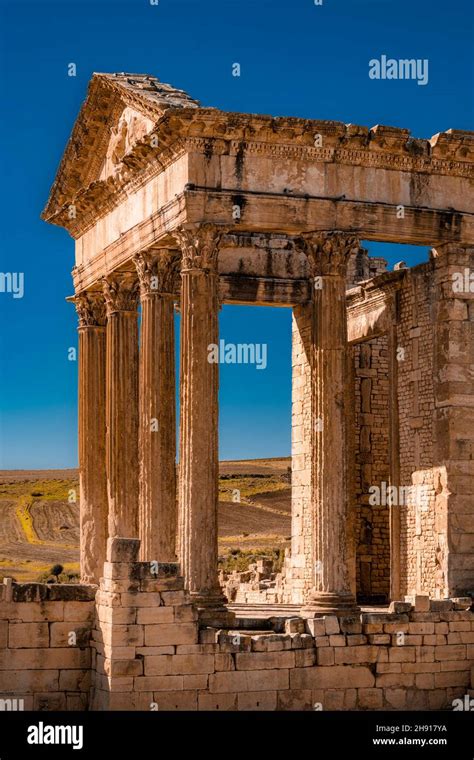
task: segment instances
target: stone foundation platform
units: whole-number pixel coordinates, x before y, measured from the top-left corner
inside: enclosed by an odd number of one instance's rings
[[[25,710],[389,710],[453,709],[452,700],[474,695],[474,613],[467,609],[470,599],[434,600],[421,596],[402,602],[393,602],[388,612],[372,612],[349,618],[327,616],[311,620],[275,615],[265,621],[237,616],[233,628],[200,627],[198,613],[185,590],[176,564],[137,563],[138,541],[115,539],[109,541],[108,556],[99,588],[91,586],[4,583],[0,605],[0,706],[10,710],[10,700],[22,700]]]

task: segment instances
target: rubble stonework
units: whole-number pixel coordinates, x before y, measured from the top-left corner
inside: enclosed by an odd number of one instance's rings
[[[89,647],[92,709],[182,709],[312,709],[316,703],[339,709],[444,708],[471,687],[472,615],[468,610],[474,589],[474,376],[474,296],[470,286],[454,289],[453,276],[474,271],[473,133],[452,129],[425,140],[412,138],[407,129],[225,112],[202,107],[185,93],[147,75],[94,73],[42,217],[67,229],[75,240],[74,295],[80,318],[81,579],[98,586]],[[218,343],[219,308],[223,302],[292,307],[292,546],[280,574],[256,568],[236,587],[236,577],[219,580],[217,564],[218,452],[218,364],[207,362],[207,347]],[[366,240],[431,246],[430,261],[411,270],[401,263],[391,272],[360,243]],[[174,470],[175,447],[173,317],[175,305],[181,312],[179,458],[178,482]],[[244,629],[245,605],[257,605],[264,632]],[[50,629],[41,629],[44,653],[18,662],[46,663],[53,648]],[[392,610],[368,615],[357,604],[390,601]],[[54,673],[44,691],[61,690]],[[398,496],[370,501],[376,491]],[[8,602],[4,613],[18,614],[15,602]],[[91,319],[91,300],[101,318]],[[138,331],[138,299],[143,315]]]

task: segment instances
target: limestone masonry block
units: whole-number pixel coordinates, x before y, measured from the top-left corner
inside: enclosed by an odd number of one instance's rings
[[[193,623],[176,623],[172,624],[168,624],[148,625],[144,626],[145,645],[160,646],[171,644],[177,645],[180,644],[188,644],[197,643],[198,636],[197,625]]]
[[[295,668],[295,652],[286,652],[238,653],[235,656],[236,670],[269,670],[283,668]]]
[[[175,676],[168,675],[164,676],[139,676],[133,679],[132,689],[139,691],[151,691],[155,692],[166,691],[182,691],[184,686],[183,675]]]
[[[318,648],[316,652],[316,658],[317,665],[322,666],[330,666],[335,664],[335,649],[331,647],[325,647],[321,648]],[[296,667],[302,667],[306,666],[297,660],[296,663]],[[316,664],[314,662],[311,664]]]
[[[466,610],[471,608],[473,601],[471,597],[453,597],[451,601],[453,602],[453,606],[455,610]]]
[[[110,646],[117,646],[121,647],[134,646],[143,646],[144,642],[144,627],[140,625],[126,625],[116,624],[112,625],[101,621],[100,627],[104,643]]]
[[[341,617],[339,620],[340,629],[342,633],[351,634],[362,634],[362,625],[361,621],[360,616],[355,617]]]
[[[64,621],[84,622],[93,623],[95,612],[95,605],[91,602],[70,602],[64,605]]]
[[[326,635],[337,634],[340,632],[340,627],[338,618],[335,616],[324,616],[323,619],[325,627],[325,631]]]
[[[405,602],[409,603],[414,607],[415,611],[421,613],[425,612],[429,612],[430,608],[430,601],[429,596],[425,595],[412,595],[410,596],[405,596]]]
[[[97,609],[97,618],[100,623],[113,624],[127,624],[131,625],[135,624],[137,613],[135,608],[125,607],[109,607],[99,606]]]
[[[358,693],[359,707],[362,709],[381,710],[383,706],[383,693],[382,689],[377,689],[358,689]]]
[[[412,604],[411,601],[401,602],[403,601],[392,601],[389,606],[389,613],[401,614],[405,613],[409,613],[412,608]]]
[[[305,633],[305,623],[309,622],[301,618],[289,618],[285,620],[285,631],[287,634],[296,633]]]
[[[195,689],[203,690],[208,688],[208,681],[209,679],[207,674],[198,674],[194,675],[183,675],[183,689],[185,693],[186,690]]]
[[[368,636],[361,634],[350,634],[346,636],[346,641],[348,646],[360,646],[366,644],[368,641]]]
[[[160,606],[156,606],[152,607],[141,607],[136,610],[136,620],[137,624],[146,624],[144,625],[163,623],[172,623],[175,619],[175,610],[181,609],[183,608],[179,608]]]
[[[164,602],[160,593],[125,592],[126,593],[121,594],[121,603],[124,608],[130,607],[131,608],[160,607]]]
[[[304,649],[295,651],[295,667],[305,667],[314,666],[316,663],[316,657],[317,653],[315,649]],[[323,649],[317,650],[320,652],[329,651],[325,648],[321,648]]]
[[[13,622],[9,624],[8,633],[8,646],[13,649],[20,648],[26,648],[49,647],[49,628],[48,623],[17,623]]]
[[[209,680],[209,693],[241,692],[262,691],[277,689],[287,689],[289,684],[289,679],[288,670],[280,669],[276,670],[264,670],[221,672],[210,675]],[[309,669],[301,669],[305,672]]]
[[[130,563],[137,562],[140,544],[139,539],[136,539],[115,537],[115,538],[107,538],[107,563]]]
[[[305,622],[306,629],[311,636],[324,636],[326,633],[325,621],[321,618],[307,618]]]
[[[107,660],[105,663],[104,670],[106,675],[115,677],[116,676],[120,677],[127,676],[139,676],[143,674],[143,664],[142,660]]]
[[[452,600],[448,599],[439,600],[435,600],[431,599],[430,602],[430,610],[434,612],[448,612],[453,609],[453,604]]]
[[[298,668],[290,671],[290,689],[318,689],[333,688],[335,683],[340,688],[358,688],[373,687],[375,684],[375,679],[369,668],[362,666],[338,665],[331,667]]]
[[[277,691],[256,691],[258,692],[240,693],[237,695],[238,699],[238,704],[237,709],[243,711],[276,710],[277,706]]]
[[[224,693],[222,694],[200,693],[198,699],[198,706],[199,710],[211,711],[215,710],[224,711],[232,711],[237,709],[237,694],[228,694]]]
[[[87,647],[90,639],[90,627],[86,627],[82,622],[69,621],[62,623],[52,623],[50,627],[50,647],[57,647],[74,646],[83,647]]]
[[[227,653],[219,653],[215,655],[215,671],[224,671],[235,670],[235,663],[233,658],[231,654]]]

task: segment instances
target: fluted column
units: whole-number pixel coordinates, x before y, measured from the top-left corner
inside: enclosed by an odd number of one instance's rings
[[[186,586],[199,605],[210,608],[220,606],[225,601],[218,582],[218,546],[217,523],[218,495],[218,364],[208,362],[210,344],[218,344],[218,285],[217,262],[220,233],[213,225],[204,225],[188,230],[180,230],[175,235],[182,252],[182,266],[180,366],[180,422],[179,555]]]
[[[106,451],[108,497],[109,507],[108,532],[109,537],[137,538],[138,534],[138,319],[138,281],[135,273],[126,272],[109,274],[103,281],[107,312],[106,347],[106,412],[107,428]]]
[[[105,358],[106,354],[105,321],[105,303],[102,293],[91,292],[76,296],[72,299],[75,304],[79,320],[79,391],[78,426],[80,501],[80,570],[82,583],[98,583],[103,570],[103,564],[106,558],[107,520],[108,509],[105,452],[106,424],[105,417]]]
[[[177,517],[176,494],[176,432],[175,387],[174,304],[174,290],[180,262],[179,254],[173,251],[161,250],[154,253],[141,253],[134,259],[140,283],[141,312],[141,328],[139,374],[139,529],[141,561],[176,562],[176,533]]]
[[[309,233],[298,240],[297,245],[307,256],[313,283],[313,341],[311,362],[312,404],[312,440],[313,564],[313,587],[303,612],[307,615],[320,614],[348,614],[358,609],[351,591],[347,563],[346,523],[349,498],[348,488],[347,465],[349,411],[346,406],[350,395],[346,392],[347,353],[346,290],[347,261],[358,244],[356,239],[340,233]]]

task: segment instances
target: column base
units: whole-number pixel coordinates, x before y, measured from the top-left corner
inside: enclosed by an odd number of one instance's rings
[[[359,615],[361,611],[353,595],[349,593],[336,594],[321,592],[313,592],[305,605],[301,607],[301,617],[308,618],[318,617],[322,615],[334,615],[341,617]]]
[[[232,626],[235,621],[235,614],[226,608],[227,598],[219,591],[213,594],[204,594],[197,592],[191,592],[190,596],[191,600],[198,610],[200,624],[210,627],[224,628]]]

